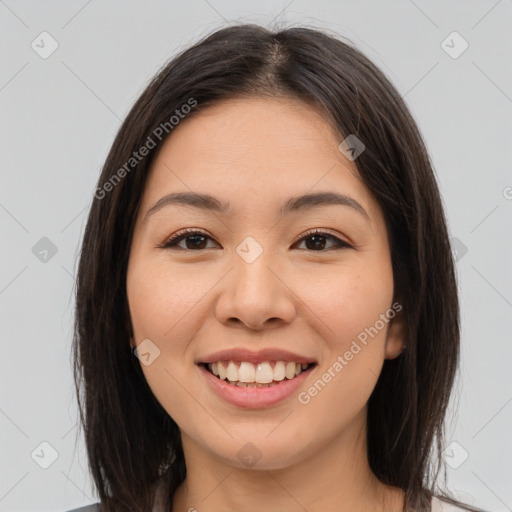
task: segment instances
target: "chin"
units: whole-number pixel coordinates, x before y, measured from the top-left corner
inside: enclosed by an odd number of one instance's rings
[[[272,440],[263,436],[259,437],[251,436],[240,436],[235,439],[231,439],[228,447],[223,442],[223,446],[210,446],[213,456],[224,461],[228,465],[242,469],[267,471],[285,469],[301,462],[309,456],[304,450],[298,450],[297,446],[309,446],[310,451],[313,448],[305,441],[297,442],[293,442],[289,436],[285,443],[281,438]]]

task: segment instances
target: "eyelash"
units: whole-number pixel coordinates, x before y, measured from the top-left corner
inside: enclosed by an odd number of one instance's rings
[[[177,248],[177,244],[190,236],[198,235],[214,240],[206,233],[192,228],[188,228],[179,232],[172,237],[166,240],[163,244],[158,246],[159,248],[166,249],[172,249],[176,248],[178,250],[198,252],[206,249],[196,249],[198,250],[191,249]],[[305,249],[311,252],[326,252],[330,250],[336,249],[353,248],[348,243],[329,233],[324,232],[319,229],[314,229],[316,230],[309,231],[300,236],[294,243],[295,244],[313,236],[320,236],[331,240],[335,242],[335,246],[329,249],[317,251],[308,249]]]

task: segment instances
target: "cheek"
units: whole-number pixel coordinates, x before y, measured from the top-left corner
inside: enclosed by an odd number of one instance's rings
[[[315,293],[312,298],[314,311],[322,321],[318,325],[326,342],[327,352],[316,375],[316,379],[301,397],[300,401],[313,417],[329,417],[328,424],[335,429],[338,421],[343,422],[357,414],[368,400],[375,386],[383,365],[386,335],[389,321],[394,315],[391,309],[393,294],[393,280],[391,267],[384,258],[377,264],[355,265],[338,273],[329,280],[324,281],[323,293]],[[332,416],[332,407],[339,408],[338,416]]]
[[[189,276],[194,273],[170,269],[169,265],[158,261],[147,262],[133,258],[127,277],[127,292],[136,346],[148,339],[154,343],[159,351],[158,355],[147,365],[141,361],[141,369],[148,384],[156,398],[165,410],[174,418],[181,420],[187,416],[187,411],[192,410],[194,405],[179,383],[187,381],[187,374],[193,366],[187,359],[187,348],[190,340],[194,338],[195,333],[200,326],[194,320],[198,314],[201,298],[205,292],[205,287]]]
[[[391,306],[393,295],[393,279],[391,267],[387,263],[385,259],[377,262],[358,262],[335,269],[327,275],[318,273],[296,283],[302,282],[295,291],[307,306],[312,314],[310,318],[315,320],[319,333],[325,340],[329,340],[330,348],[339,351],[347,350],[352,340],[356,339],[358,335],[374,325]],[[384,339],[386,330],[378,323],[380,337],[375,335],[375,339]]]
[[[173,270],[159,261],[151,265],[136,266],[128,273],[127,284],[128,299],[136,341],[146,338],[163,340],[169,337],[176,338],[176,334],[185,328],[190,328],[193,324],[195,316],[190,314],[198,304],[208,287],[206,282],[190,277],[194,275],[192,270],[182,271],[178,269]]]

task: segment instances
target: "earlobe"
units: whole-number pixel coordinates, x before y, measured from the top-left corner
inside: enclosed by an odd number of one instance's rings
[[[406,326],[405,317],[403,311],[399,311],[390,322],[387,335],[385,349],[385,359],[394,359],[401,355],[406,346],[405,342],[406,338]]]

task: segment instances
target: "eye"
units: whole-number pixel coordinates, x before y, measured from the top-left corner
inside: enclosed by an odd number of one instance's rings
[[[196,229],[189,228],[179,232],[162,244],[160,248],[168,249],[177,248],[180,250],[200,250],[207,249],[207,240],[213,240],[208,234]],[[351,248],[352,246],[332,234],[317,229],[301,235],[296,243],[306,242],[306,249],[315,252],[325,252],[326,240],[331,241],[333,244],[330,249],[336,249]],[[180,246],[181,242],[185,242],[185,246]]]
[[[161,245],[160,248],[177,248],[181,250],[199,250],[206,249],[205,244],[205,240],[209,239],[212,240],[210,236],[203,232],[195,229],[187,229],[179,232]],[[185,247],[179,245],[183,240],[185,243]]]
[[[315,252],[327,252],[322,250],[327,246],[325,240],[329,240],[333,242],[334,246],[330,249],[336,249],[351,248],[351,245],[350,245],[337,237],[329,233],[324,232],[318,229],[310,231],[300,236],[298,242],[306,242],[306,249]],[[307,244],[308,240],[312,242]]]

